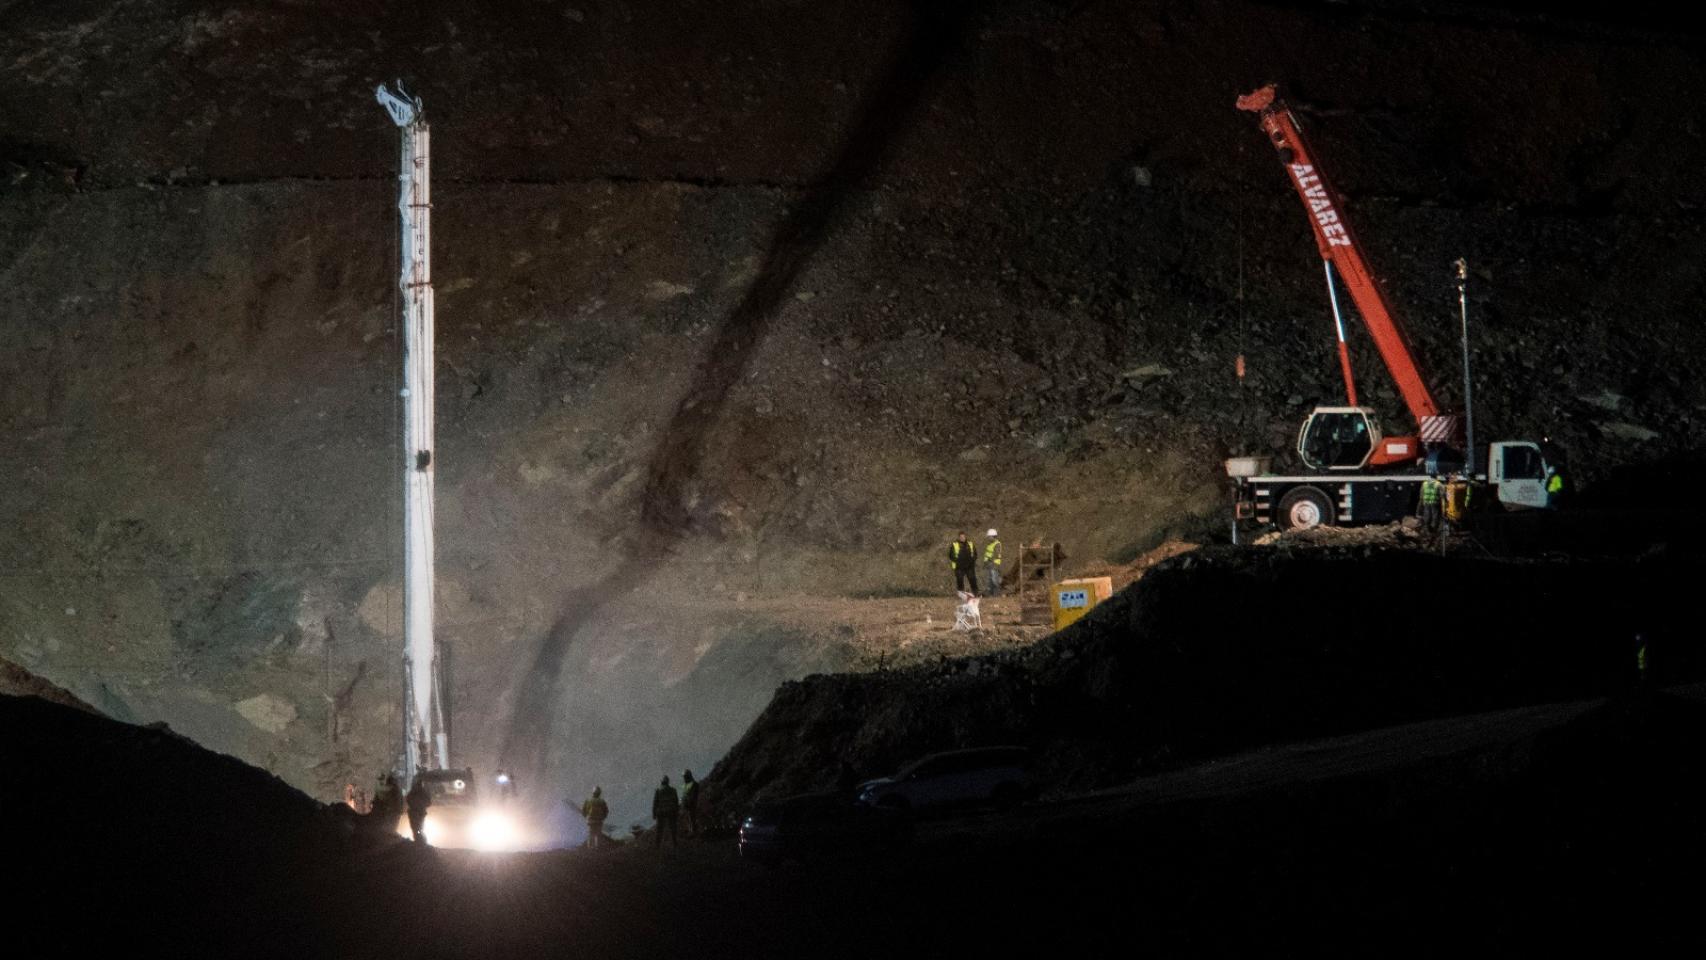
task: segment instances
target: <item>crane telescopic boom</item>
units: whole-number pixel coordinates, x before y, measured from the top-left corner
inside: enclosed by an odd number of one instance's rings
[[[1458,417],[1441,413],[1415,361],[1414,351],[1365,262],[1358,244],[1340,211],[1338,199],[1322,173],[1290,108],[1278,97],[1275,86],[1269,85],[1237,99],[1238,109],[1259,114],[1260,125],[1276,149],[1309,218],[1325,268],[1338,331],[1340,361],[1351,406],[1358,404],[1333,283],[1335,270],[1351,297],[1420,432],[1423,444],[1448,443],[1456,440]]]

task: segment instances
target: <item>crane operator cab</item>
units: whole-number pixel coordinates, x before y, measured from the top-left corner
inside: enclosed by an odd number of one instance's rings
[[[1367,407],[1317,407],[1304,422],[1299,434],[1297,449],[1303,463],[1309,468],[1318,470],[1351,471],[1369,467],[1414,462],[1420,455],[1420,441],[1413,437],[1389,437],[1385,435],[1375,411]]]

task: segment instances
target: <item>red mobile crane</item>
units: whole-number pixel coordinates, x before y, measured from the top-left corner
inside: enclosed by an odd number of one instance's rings
[[[1454,467],[1462,464],[1451,448],[1462,443],[1459,417],[1441,412],[1416,363],[1413,349],[1365,262],[1337,198],[1317,164],[1294,115],[1271,84],[1237,99],[1237,108],[1257,114],[1307,212],[1322,260],[1337,338],[1338,358],[1345,383],[1347,406],[1318,406],[1303,422],[1296,449],[1307,472],[1296,476],[1267,475],[1265,458],[1233,458],[1226,467],[1239,485],[1238,516],[1295,528],[1337,523],[1348,525],[1389,521],[1413,512],[1424,478],[1424,450]],[[1334,277],[1335,273],[1350,295],[1420,432],[1416,435],[1386,436],[1374,409],[1359,404]],[[1499,501],[1512,506],[1549,506],[1545,485],[1559,460],[1558,454],[1526,440],[1491,443],[1485,460],[1491,471],[1483,478],[1498,487]]]

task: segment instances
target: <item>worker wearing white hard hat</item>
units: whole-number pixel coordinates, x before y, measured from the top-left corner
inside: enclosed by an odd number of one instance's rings
[[[997,529],[992,527],[987,530],[987,540],[983,550],[983,562],[987,585],[986,596],[1000,596],[1002,581],[1002,546]]]

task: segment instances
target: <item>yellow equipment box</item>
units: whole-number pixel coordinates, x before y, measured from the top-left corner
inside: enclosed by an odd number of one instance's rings
[[[1112,595],[1111,577],[1094,577],[1063,580],[1053,585],[1050,596],[1054,629],[1058,631],[1079,619],[1092,608]]]

